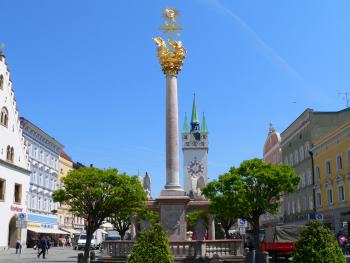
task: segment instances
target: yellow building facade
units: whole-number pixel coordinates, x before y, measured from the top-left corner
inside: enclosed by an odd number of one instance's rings
[[[314,160],[315,199],[317,212],[323,215],[323,221],[327,226],[331,228],[336,232],[343,227],[349,230],[348,225],[350,225],[350,121],[348,121],[336,128],[316,142],[312,149]]]
[[[62,205],[58,207],[57,212],[57,219],[59,227],[63,230],[72,234],[77,234],[81,232],[81,229],[82,231],[84,227],[83,220],[80,218],[74,217],[70,211],[69,210],[69,206],[65,205]],[[63,151],[60,153],[59,164],[59,187],[61,188],[63,187],[62,178],[64,178],[72,169],[73,171],[73,162],[71,158]]]

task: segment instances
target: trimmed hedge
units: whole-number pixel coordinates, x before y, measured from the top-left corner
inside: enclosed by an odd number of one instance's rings
[[[327,228],[321,223],[317,220],[313,220],[305,230],[301,233],[301,237],[297,243],[296,242],[296,247],[293,253],[293,258],[292,263],[298,263],[321,262],[344,263],[346,262],[341,250],[335,237],[331,230]]]
[[[142,231],[139,238],[136,243],[132,250],[130,257],[127,261],[127,263],[174,263],[173,256],[170,250],[170,248],[167,235],[164,231],[162,226],[158,223],[152,225],[150,229]]]

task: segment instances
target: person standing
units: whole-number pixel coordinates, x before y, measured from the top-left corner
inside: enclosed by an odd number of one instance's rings
[[[16,254],[18,254],[18,251],[20,255],[21,253],[21,241],[18,239],[16,242]]]
[[[40,246],[41,250],[39,254],[38,255],[38,259],[42,253],[43,256],[43,260],[45,258],[46,254],[47,245],[47,241],[43,235],[42,238],[40,240]]]

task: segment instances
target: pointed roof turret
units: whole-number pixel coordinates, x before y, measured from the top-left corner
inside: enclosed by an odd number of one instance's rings
[[[205,117],[204,113],[203,111],[202,123],[201,128],[201,132],[206,133],[208,133],[208,130]]]
[[[191,124],[194,123],[198,123],[199,125],[199,121],[196,107],[196,100],[195,95],[194,93],[193,104],[192,111]]]
[[[187,118],[187,114],[185,112],[185,117],[184,121],[183,128],[182,132],[185,133],[189,133],[190,131],[190,130]]]
[[[200,124],[197,111],[196,104],[196,98],[194,93],[193,104],[192,110],[191,123],[191,131],[199,131],[200,129],[199,123]]]

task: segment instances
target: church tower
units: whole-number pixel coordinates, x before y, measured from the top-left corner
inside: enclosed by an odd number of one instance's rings
[[[188,195],[192,195],[196,198],[201,197],[201,189],[207,184],[208,180],[208,131],[204,113],[203,114],[202,121],[200,124],[199,120],[196,105],[196,99],[194,95],[191,119],[190,126],[188,122],[186,114],[185,117],[182,133],[183,166],[184,180],[184,190]]]

